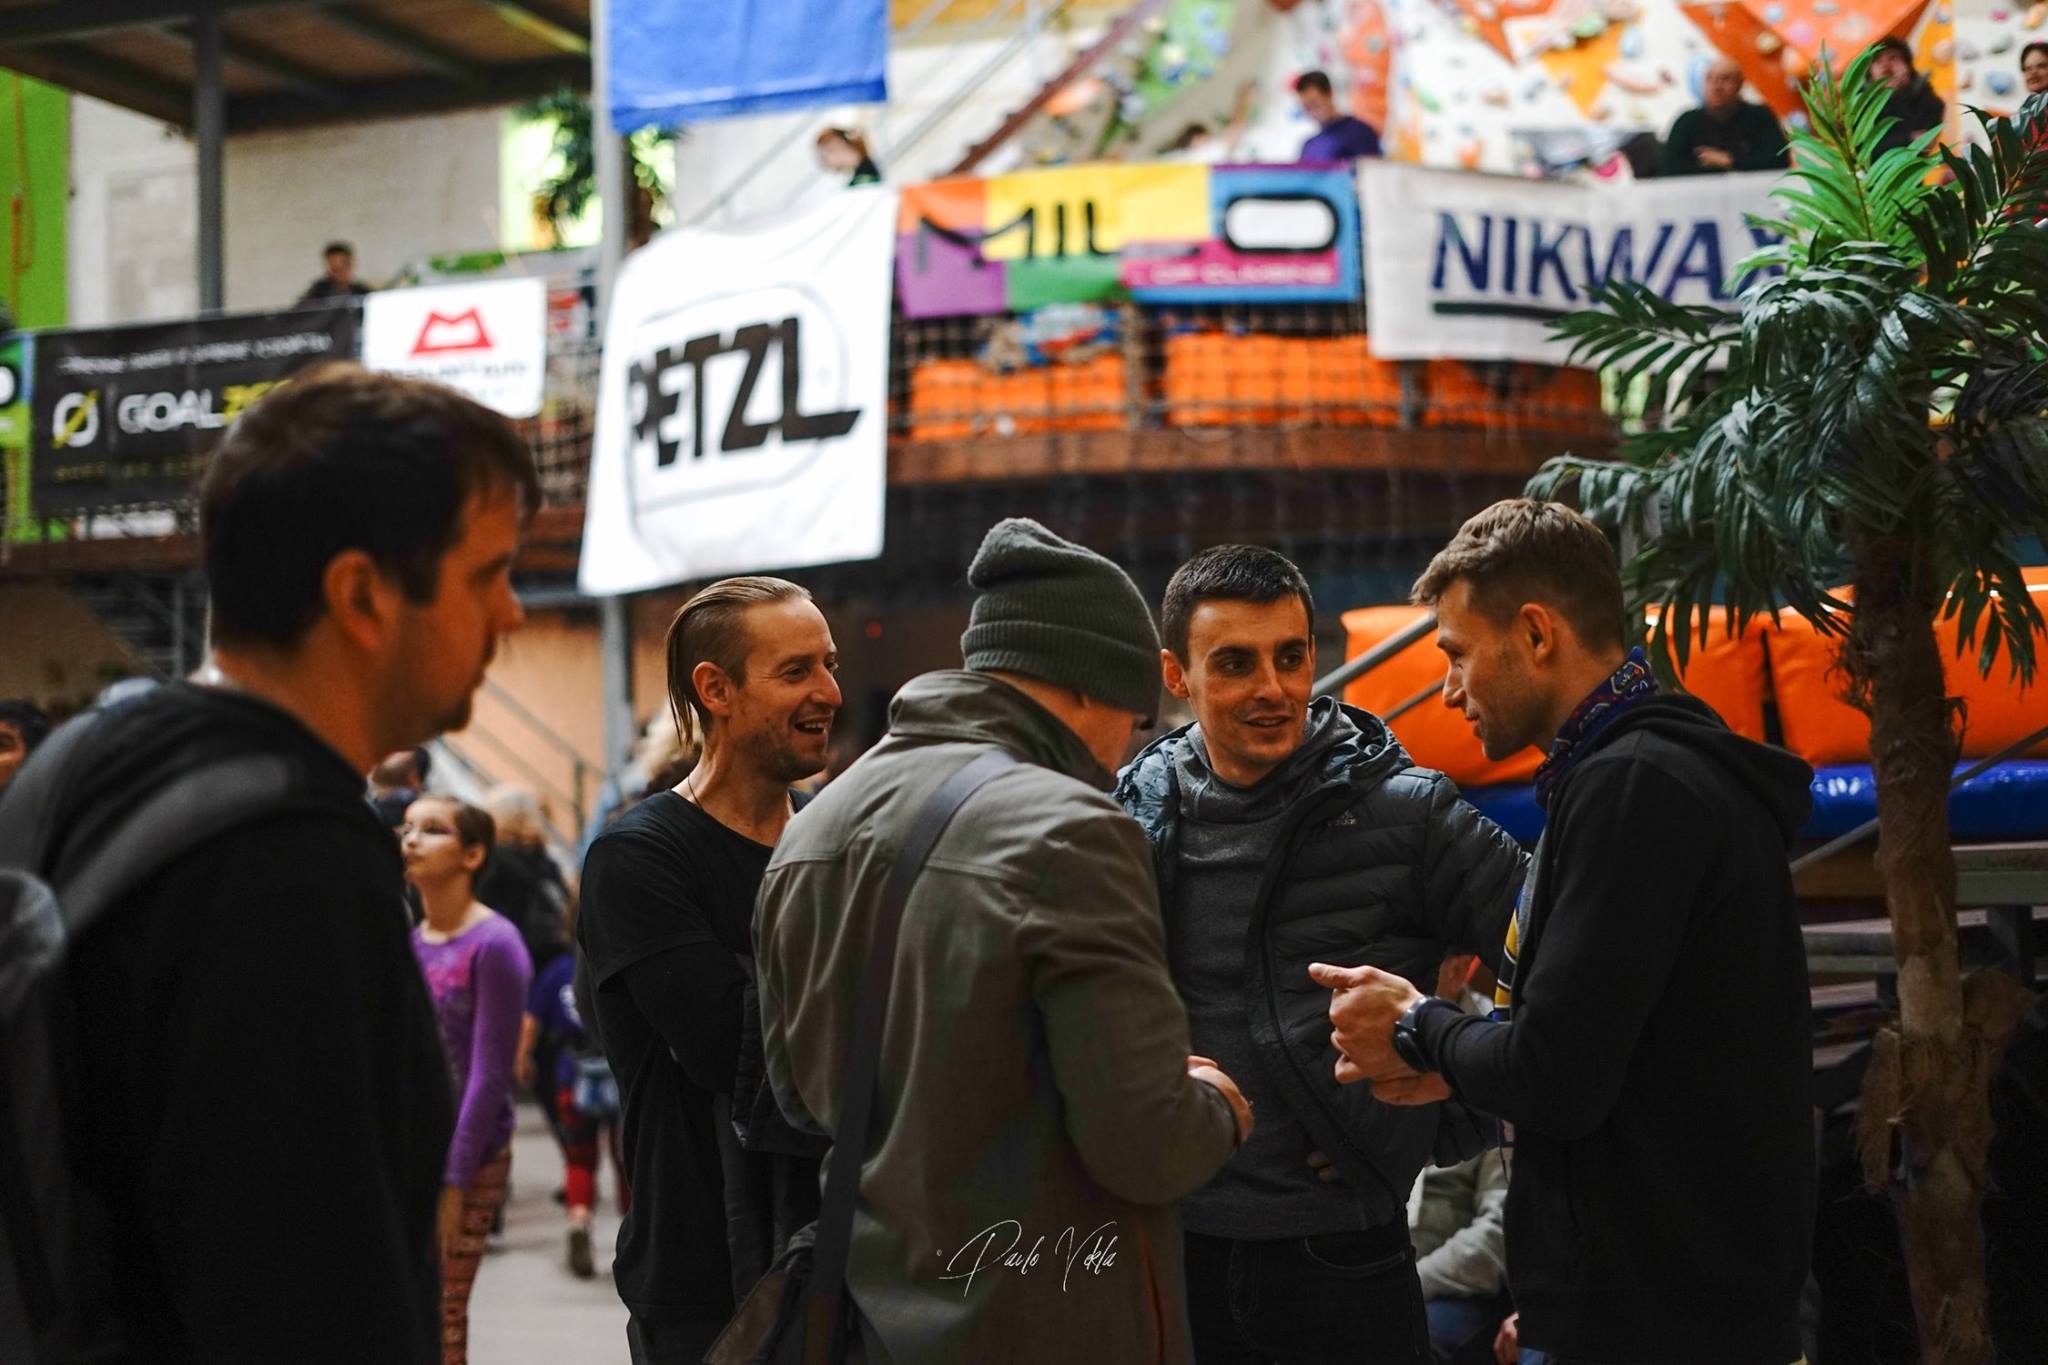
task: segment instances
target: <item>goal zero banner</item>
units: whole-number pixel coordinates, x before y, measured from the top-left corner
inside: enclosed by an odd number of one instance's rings
[[[39,515],[178,500],[187,495],[223,429],[248,405],[298,370],[323,361],[354,358],[357,348],[356,310],[343,304],[274,314],[233,315],[118,328],[40,333],[35,344],[30,437],[35,506]]]

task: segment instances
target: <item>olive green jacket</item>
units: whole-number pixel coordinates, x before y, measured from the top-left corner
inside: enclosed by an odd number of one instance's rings
[[[1190,1357],[1176,1201],[1209,1180],[1233,1151],[1236,1126],[1222,1095],[1186,1074],[1189,1027],[1166,964],[1149,848],[1137,825],[1105,794],[1111,779],[1068,728],[1020,692],[985,674],[946,671],[914,679],[893,702],[890,734],[793,819],[767,869],[755,920],[766,1072],[791,1122],[832,1133],[855,995],[885,877],[915,815],[944,779],[992,745],[1021,760],[980,789],[941,836],[910,898],[894,960],[876,1111],[855,1226],[848,1284],[886,1358],[895,1362],[1186,1362]]]

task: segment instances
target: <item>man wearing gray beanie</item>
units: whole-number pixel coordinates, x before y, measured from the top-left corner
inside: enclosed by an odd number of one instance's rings
[[[1233,1081],[1190,1049],[1186,1014],[1169,974],[1150,854],[1141,830],[1106,794],[1137,725],[1152,716],[1160,689],[1158,636],[1142,596],[1120,567],[1027,519],[993,526],[968,572],[977,596],[962,644],[965,669],[917,677],[893,700],[889,734],[791,821],[764,880],[755,922],[765,1062],[777,1099],[791,1121],[836,1137],[864,965],[883,927],[883,884],[932,796],[958,774],[990,772],[938,835],[908,896],[886,978],[886,1006],[847,1279],[868,1361],[907,1365],[974,1360],[1184,1362],[1191,1360],[1176,1201],[1206,1183],[1250,1132],[1252,1115]]]

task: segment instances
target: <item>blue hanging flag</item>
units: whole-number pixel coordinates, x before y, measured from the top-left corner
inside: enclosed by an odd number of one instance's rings
[[[605,92],[616,128],[623,133],[651,126],[668,127],[726,117],[846,103],[884,103],[889,28],[888,0],[599,0],[608,5],[609,89]]]

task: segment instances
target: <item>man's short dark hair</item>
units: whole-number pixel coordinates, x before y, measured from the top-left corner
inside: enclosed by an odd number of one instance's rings
[[[52,724],[48,715],[33,703],[25,699],[0,699],[0,723],[13,727],[20,736],[25,752],[32,753],[51,732]]]
[[[1892,52],[1901,58],[1909,68],[1916,68],[1916,58],[1912,46],[1903,38],[1896,35],[1888,35],[1877,40],[1871,44],[1872,49],[1879,52],[1886,51]]]
[[[334,241],[325,246],[322,253],[323,257],[339,253],[353,258],[354,252],[351,244],[344,241]]]
[[[1505,621],[1526,602],[1539,602],[1558,611],[1589,648],[1625,643],[1623,597],[1616,554],[1597,525],[1563,504],[1515,498],[1497,503],[1468,520],[1413,585],[1412,601],[1434,607],[1457,581],[1469,582],[1475,607],[1497,622]]]
[[[2020,49],[2018,60],[2023,66],[2027,58],[2037,52],[2048,57],[2048,42],[2040,41],[2034,41],[2027,44]]]
[[[1236,544],[1211,547],[1197,554],[1178,569],[1168,584],[1161,609],[1160,630],[1162,641],[1177,658],[1187,663],[1191,619],[1197,606],[1204,601],[1227,600],[1263,605],[1291,596],[1299,598],[1312,632],[1315,608],[1310,587],[1301,570],[1282,555],[1261,546]]]
[[[227,642],[295,646],[324,610],[322,578],[330,561],[348,549],[362,550],[416,602],[430,601],[438,589],[441,559],[462,536],[465,506],[477,494],[501,490],[518,496],[524,516],[539,507],[540,491],[532,454],[509,420],[445,386],[334,363],[289,380],[250,407],[231,428],[209,463],[200,491],[201,538],[216,637]]]
[[[1295,93],[1299,94],[1313,90],[1328,96],[1333,93],[1332,83],[1326,73],[1319,69],[1305,72],[1296,79],[1293,86]]]

